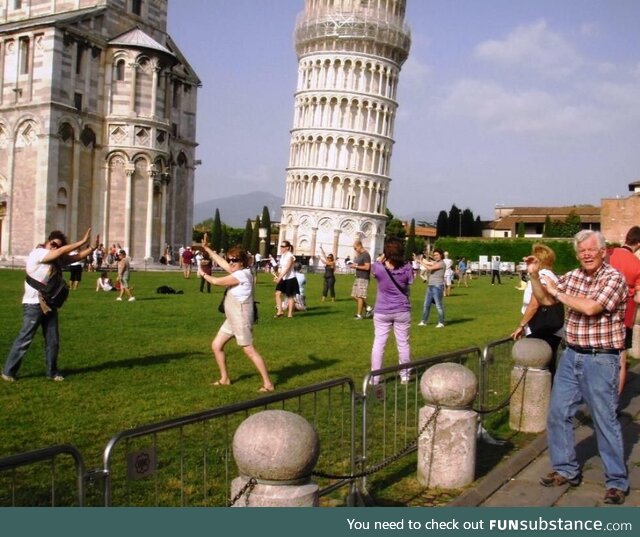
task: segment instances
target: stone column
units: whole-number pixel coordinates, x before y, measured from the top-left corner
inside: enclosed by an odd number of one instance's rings
[[[469,407],[477,395],[478,382],[473,372],[460,364],[452,363],[440,363],[426,370],[421,379],[420,385],[421,393],[427,404],[419,410],[419,429],[422,431],[418,439],[418,460],[417,477],[420,484],[429,488],[453,489],[463,487],[473,482],[475,477],[477,413]]]
[[[531,433],[537,433],[545,431],[550,397],[552,377],[550,372],[547,368],[552,356],[551,347],[544,340],[533,338],[524,338],[515,343],[512,350],[512,356],[515,362],[511,377],[511,388],[510,417],[509,422],[510,428],[516,431]]]
[[[297,414],[281,410],[266,410],[253,415],[243,421],[234,434],[233,443],[233,455],[241,475],[231,483],[231,497],[234,498],[253,478],[258,482],[250,488],[232,505],[236,507],[317,507],[319,503],[319,487],[311,481],[310,476],[319,456],[319,443],[316,431],[306,420]]]

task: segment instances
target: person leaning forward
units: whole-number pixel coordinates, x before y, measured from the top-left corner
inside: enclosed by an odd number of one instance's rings
[[[540,479],[540,484],[547,487],[568,485],[577,486],[581,480],[581,469],[576,456],[573,418],[582,402],[586,403],[593,421],[599,453],[604,468],[606,491],[603,502],[610,504],[623,504],[629,488],[628,472],[625,463],[621,428],[617,418],[619,365],[620,353],[624,348],[625,334],[624,320],[627,297],[627,285],[622,275],[605,262],[606,247],[604,238],[600,232],[585,229],[574,236],[574,246],[580,267],[560,277],[557,283],[540,275],[540,262],[533,255],[525,258],[534,294],[539,303],[545,305],[561,302],[567,311],[565,327],[566,348],[559,361],[553,383],[547,426],[548,447],[553,471]]]
[[[64,380],[57,367],[59,344],[58,311],[43,305],[38,291],[25,282],[22,302],[23,306],[23,325],[13,344],[5,363],[1,377],[4,381],[11,382],[15,381],[23,359],[32,342],[39,327],[42,326],[45,344],[46,377],[57,382]],[[93,252],[93,248],[88,243],[90,237],[91,229],[90,227],[79,241],[69,244],[66,235],[61,231],[56,230],[50,233],[46,242],[37,246],[29,254],[26,264],[26,273],[38,282],[46,283],[56,270],[61,270],[61,267],[84,259]],[[77,249],[78,253],[70,253]]]

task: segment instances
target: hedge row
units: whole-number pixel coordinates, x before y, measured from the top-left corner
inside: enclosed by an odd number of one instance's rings
[[[532,245],[539,242],[545,244],[555,251],[556,261],[554,265],[554,271],[560,274],[568,271],[577,266],[572,239],[525,239],[519,238],[507,239],[441,238],[436,241],[435,246],[449,253],[449,257],[455,261],[458,257],[464,257],[470,261],[478,261],[481,256],[499,256],[503,262],[512,262],[517,263],[531,253]]]

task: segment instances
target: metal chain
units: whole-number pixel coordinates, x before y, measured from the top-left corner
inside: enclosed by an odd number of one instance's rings
[[[521,376],[516,385],[507,398],[500,403],[495,407],[491,409],[472,409],[479,414],[488,414],[496,412],[505,408],[510,403],[511,399],[519,387],[521,383],[525,380],[529,368],[525,367]]]
[[[257,484],[257,480],[254,478],[250,478],[248,481],[235,496],[235,497],[230,500],[227,507],[232,507],[246,492],[247,494],[245,501],[245,505],[248,506],[249,504],[249,497],[251,493]]]
[[[320,471],[312,471],[311,475],[324,478],[341,480],[342,479],[355,479],[371,475],[379,471],[402,457],[411,451],[416,447],[420,437],[431,423],[435,421],[439,413],[441,408],[437,406],[434,413],[427,421],[414,439],[401,450],[393,455],[388,459],[358,473],[349,475],[342,475],[332,474]]]

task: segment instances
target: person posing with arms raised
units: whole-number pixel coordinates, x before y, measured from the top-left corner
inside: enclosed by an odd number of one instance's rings
[[[288,317],[292,318],[294,309],[294,298],[300,292],[298,281],[295,275],[295,257],[293,254],[293,247],[289,241],[285,240],[280,243],[281,254],[278,265],[278,269],[274,279],[276,283],[275,299],[277,311],[275,317],[279,318],[283,316],[283,304],[282,296],[283,294],[288,298],[287,303]]]
[[[262,379],[262,385],[258,392],[270,392],[274,390],[274,386],[269,376],[264,360],[253,345],[254,306],[253,302],[254,294],[253,285],[254,279],[250,269],[251,259],[247,252],[239,246],[231,247],[224,258],[207,246],[206,234],[202,245],[213,261],[229,274],[222,277],[214,277],[206,273],[200,268],[198,275],[212,285],[225,287],[224,308],[225,320],[212,342],[211,347],[220,372],[220,379],[214,382],[213,386],[231,385],[231,381],[228,373],[224,348],[230,339],[235,337],[237,343],[242,349],[245,354],[254,364]]]
[[[604,238],[600,232],[585,229],[574,236],[574,247],[581,266],[560,277],[557,283],[552,279],[541,276],[541,263],[535,256],[525,258],[534,296],[541,305],[552,305],[559,301],[567,310],[565,329],[566,347],[559,361],[553,383],[547,425],[548,448],[553,471],[540,479],[540,484],[547,487],[568,485],[577,486],[581,480],[581,470],[576,454],[573,418],[581,405],[586,403],[592,419],[605,476],[606,490],[604,504],[623,504],[629,488],[629,481],[625,460],[621,428],[617,418],[620,351],[624,349],[625,332],[624,319],[627,297],[627,286],[623,275],[605,262],[606,246]]]
[[[375,333],[371,356],[371,371],[382,368],[384,351],[390,331],[394,331],[400,364],[410,363],[410,354],[409,331],[411,320],[411,305],[409,297],[409,287],[413,280],[413,270],[411,264],[406,262],[404,258],[404,242],[396,238],[390,238],[385,242],[383,254],[376,259],[372,266],[372,273],[378,282],[378,286],[373,319]],[[400,374],[402,383],[408,383],[410,372],[406,368]],[[378,384],[379,379],[374,378],[371,383]]]
[[[444,290],[444,275],[445,271],[444,254],[440,248],[436,248],[433,252],[433,260],[421,260],[421,266],[429,272],[428,286],[424,301],[422,318],[418,326],[426,326],[430,314],[431,304],[435,303],[438,314],[438,322],[435,328],[443,328],[445,325],[445,315],[443,302]]]
[[[331,301],[335,301],[335,277],[336,263],[333,254],[326,254],[321,246],[320,248],[321,254],[321,259],[324,264],[324,272],[323,279],[324,277],[322,296],[321,302],[324,302],[328,295],[331,299]]]
[[[23,307],[23,325],[13,344],[5,363],[1,378],[9,383],[15,381],[23,359],[35,336],[37,329],[42,326],[45,344],[46,377],[55,381],[65,380],[58,369],[57,363],[59,346],[58,310],[45,303],[41,293],[25,281],[22,303]],[[83,259],[92,253],[94,249],[88,243],[91,231],[90,227],[79,241],[69,244],[65,233],[57,230],[50,233],[46,242],[35,247],[28,256],[26,264],[26,275],[45,285],[57,272],[61,272],[61,267]],[[76,254],[70,255],[73,250],[78,250]]]

